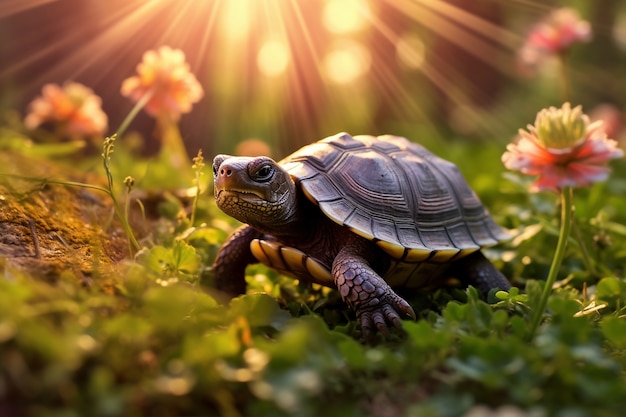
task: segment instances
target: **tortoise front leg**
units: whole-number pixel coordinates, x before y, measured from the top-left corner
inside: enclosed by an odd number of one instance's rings
[[[244,225],[231,234],[227,240],[220,249],[213,264],[213,268],[216,288],[232,297],[246,292],[245,271],[247,265],[258,262],[250,250],[250,243],[253,239],[260,238],[262,234],[248,225]]]
[[[348,245],[341,250],[333,262],[332,273],[335,283],[343,299],[351,309],[355,311],[365,339],[370,337],[374,328],[384,334],[388,334],[390,324],[401,329],[401,315],[415,320],[416,316],[411,306],[393,291],[389,285],[376,273],[365,258],[352,246]]]

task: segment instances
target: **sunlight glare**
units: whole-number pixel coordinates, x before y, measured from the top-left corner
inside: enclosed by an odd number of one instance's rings
[[[399,39],[396,45],[396,51],[397,57],[400,63],[410,69],[419,69],[424,62],[425,54],[425,46],[422,40],[418,37],[414,35],[405,35]]]
[[[338,84],[347,84],[354,81],[369,71],[371,61],[371,57],[369,51],[364,46],[357,42],[353,41],[345,41],[336,45],[326,56],[324,60],[324,65],[325,73],[329,80]]]
[[[367,17],[369,13],[369,4],[364,0],[328,0],[323,10],[323,22],[325,27],[331,32],[337,34],[343,34],[356,32],[364,28],[368,21]]]
[[[230,0],[222,3],[224,9],[221,14],[221,29],[226,36],[235,41],[246,38],[250,30],[252,18],[251,9],[255,0]]]
[[[275,77],[284,73],[289,63],[290,59],[289,51],[284,42],[278,41],[267,41],[262,46],[257,56],[257,65],[261,73],[269,77]]]

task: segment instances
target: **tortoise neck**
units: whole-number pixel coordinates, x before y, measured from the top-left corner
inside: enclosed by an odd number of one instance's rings
[[[287,241],[299,241],[306,240],[312,235],[314,235],[319,224],[319,209],[298,191],[298,197],[288,204],[284,204],[282,215],[273,219],[270,224],[266,219],[261,225],[250,224],[255,228],[265,233]]]

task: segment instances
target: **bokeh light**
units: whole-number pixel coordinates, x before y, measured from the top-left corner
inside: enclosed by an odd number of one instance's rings
[[[347,84],[353,82],[366,73],[369,69],[371,61],[370,54],[364,46],[354,41],[342,41],[335,44],[328,53],[325,58],[324,63],[325,74],[328,79],[334,83],[339,84]]]
[[[544,70],[539,81],[519,91],[520,77],[515,56],[526,32],[547,7],[536,0],[528,2],[441,0],[226,0],[111,0],[107,2],[19,0],[8,0],[0,5],[0,113],[13,109],[25,113],[28,104],[46,83],[81,82],[100,96],[112,130],[116,128],[128,113],[130,104],[118,93],[121,82],[132,74],[143,53],[166,45],[183,51],[206,96],[194,106],[194,111],[181,117],[180,127],[191,155],[201,146],[206,154],[232,151],[241,139],[259,136],[275,148],[276,155],[283,155],[307,143],[338,131],[408,134],[415,127],[439,134],[453,133],[484,138],[501,137],[524,121],[557,87],[544,79],[554,75]],[[619,104],[626,93],[602,71],[624,61],[614,54],[625,49],[626,6],[615,6],[611,21],[598,32],[588,50],[598,64],[592,82],[584,83],[585,97]],[[152,139],[153,121],[140,115],[132,125],[149,143]],[[516,93],[521,110],[500,105],[500,101]],[[582,8],[589,17],[595,5]],[[578,76],[580,66],[573,66],[572,77]],[[596,47],[611,42],[611,48]],[[602,16],[610,15],[603,7]]]
[[[285,72],[289,63],[289,50],[283,41],[266,41],[261,47],[257,56],[257,65],[262,74],[271,77],[279,76]]]
[[[323,10],[323,22],[326,29],[335,34],[344,34],[356,32],[366,27],[370,18],[369,15],[369,3],[365,0],[327,0]]]
[[[222,3],[223,10],[220,13],[220,30],[232,41],[243,41],[248,36],[253,17],[252,12],[253,0],[229,0]]]
[[[612,34],[615,41],[617,45],[621,50],[626,51],[626,9],[616,17],[616,21],[612,29]]]

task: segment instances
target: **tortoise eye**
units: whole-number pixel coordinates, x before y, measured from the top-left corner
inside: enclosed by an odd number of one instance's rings
[[[274,173],[274,169],[271,165],[267,164],[265,164],[260,167],[256,172],[253,178],[257,181],[266,181],[270,180]]]

